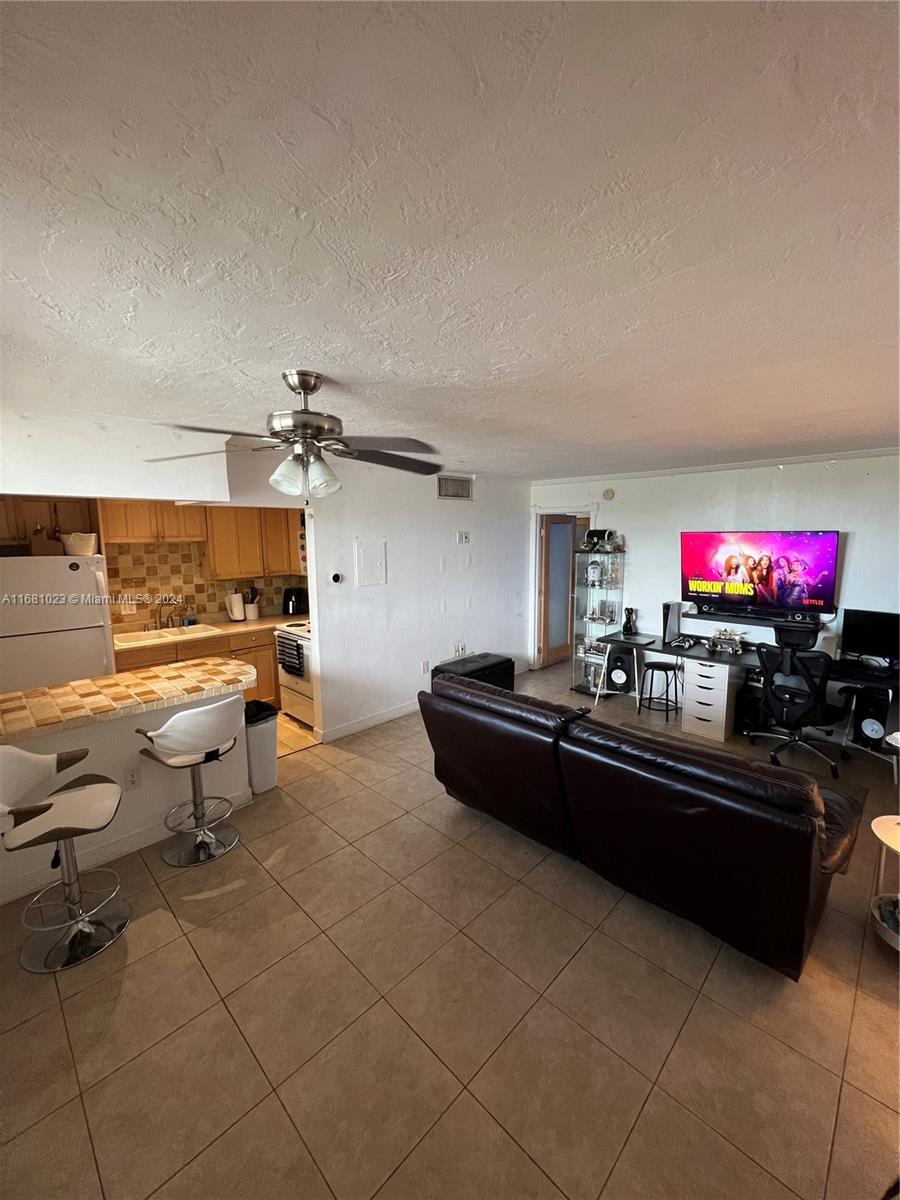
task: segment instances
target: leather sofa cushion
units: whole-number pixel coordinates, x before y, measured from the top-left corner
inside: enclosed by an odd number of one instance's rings
[[[559,733],[564,727],[567,719],[571,718],[573,710],[538,698],[505,690],[481,681],[458,679],[448,675],[440,675],[433,680],[432,694],[503,717],[540,728],[552,733]]]
[[[638,760],[646,767],[653,767],[671,776],[712,785],[734,795],[787,812],[809,816],[824,830],[825,806],[822,794],[816,781],[803,773],[748,760],[724,751],[691,745],[603,724],[588,717],[572,722],[569,728],[569,739],[620,759]]]

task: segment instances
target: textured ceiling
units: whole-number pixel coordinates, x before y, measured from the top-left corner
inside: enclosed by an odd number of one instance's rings
[[[896,7],[889,4],[179,4],[5,4],[4,171],[5,403],[21,411],[77,410],[255,428],[271,408],[291,406],[278,374],[289,364],[321,370],[336,382],[320,395],[352,433],[407,432],[435,441],[450,465],[517,476],[547,477],[755,460],[896,444]]]

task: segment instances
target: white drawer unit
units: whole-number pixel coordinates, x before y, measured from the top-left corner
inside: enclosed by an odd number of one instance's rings
[[[737,685],[737,673],[730,671],[726,663],[686,659],[684,665],[682,727],[685,732],[723,742],[731,735],[733,728],[734,697]]]

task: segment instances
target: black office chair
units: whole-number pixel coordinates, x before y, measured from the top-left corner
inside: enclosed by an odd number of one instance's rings
[[[761,720],[766,716],[772,719],[776,730],[751,730],[748,735],[751,745],[760,737],[772,738],[781,743],[802,747],[828,763],[833,778],[838,779],[838,769],[834,762],[803,735],[805,728],[816,728],[830,737],[832,730],[822,727],[836,725],[847,718],[848,698],[842,708],[826,702],[826,692],[832,661],[830,655],[821,651],[799,650],[792,646],[776,646],[758,645],[757,651],[763,675],[763,694],[760,709]],[[769,755],[772,763],[778,766],[783,747]]]

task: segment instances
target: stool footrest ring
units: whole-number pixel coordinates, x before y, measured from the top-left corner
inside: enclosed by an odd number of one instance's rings
[[[171,833],[196,835],[213,828],[230,817],[234,807],[232,801],[224,797],[205,797],[205,812],[201,823],[195,817],[192,801],[186,801],[172,808],[167,814],[164,820],[165,826]]]
[[[33,932],[40,932],[64,929],[72,924],[75,919],[90,918],[118,895],[120,885],[119,876],[113,870],[99,869],[80,873],[79,882],[81,893],[81,902],[77,907],[77,917],[73,917],[70,904],[66,902],[62,882],[58,880],[35,895],[25,908],[21,917],[23,926]]]

